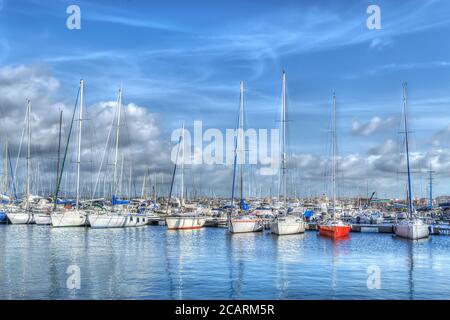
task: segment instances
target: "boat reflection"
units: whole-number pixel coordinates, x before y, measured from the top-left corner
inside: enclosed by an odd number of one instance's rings
[[[272,235],[271,236],[275,242],[275,259],[276,263],[275,272],[277,294],[276,299],[287,299],[290,295],[290,284],[298,280],[293,277],[293,271],[298,268],[302,267],[304,253],[303,246],[303,242],[307,236],[304,232],[299,234],[283,235],[282,236]]]
[[[199,256],[202,249],[200,243],[200,242],[206,229],[200,229],[172,230],[167,230],[167,231],[164,237],[164,244],[165,257],[167,266],[166,270],[168,278],[169,288],[169,295],[170,299],[185,299],[185,293],[189,294],[192,289],[185,285],[185,267],[188,267],[194,263],[195,258]],[[174,261],[176,265],[172,265]]]
[[[414,299],[416,294],[415,289],[415,281],[416,257],[420,254],[418,250],[420,246],[429,242],[432,238],[425,238],[416,240],[412,240],[403,238],[397,236],[393,236],[394,239],[405,246],[407,254],[406,262],[407,272],[407,284],[408,291],[407,293],[410,300]]]
[[[243,299],[242,293],[246,293],[243,286],[245,284],[244,279],[249,276],[245,271],[245,267],[248,262],[254,259],[259,259],[264,258],[256,256],[256,246],[259,239],[264,235],[261,233],[250,232],[248,233],[241,233],[235,234],[227,233],[226,240],[226,248],[229,264],[229,272],[230,290],[229,299]]]

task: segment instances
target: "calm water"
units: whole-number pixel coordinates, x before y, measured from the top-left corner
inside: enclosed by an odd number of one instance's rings
[[[404,241],[389,234],[352,233],[350,239],[335,242],[311,232],[299,235],[277,237],[266,233],[229,235],[225,229],[212,228],[190,231],[169,231],[164,227],[153,226],[112,230],[97,230],[86,228],[61,229],[32,225],[0,225],[0,299],[387,299],[450,299],[450,237],[436,236],[421,242]],[[70,265],[80,266],[81,289],[67,289],[66,282],[69,275],[65,272]],[[381,288],[369,290],[367,286],[367,267],[376,265],[381,270]]]

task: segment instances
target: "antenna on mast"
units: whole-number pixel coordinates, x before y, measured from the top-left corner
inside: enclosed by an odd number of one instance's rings
[[[433,175],[434,171],[432,170],[432,166],[430,163],[430,168],[428,172],[429,174],[429,209],[432,210],[433,208],[433,181]]]

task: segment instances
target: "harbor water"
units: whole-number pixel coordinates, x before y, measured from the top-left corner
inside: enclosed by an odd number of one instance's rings
[[[367,233],[351,233],[350,238],[336,241],[321,237],[316,232],[308,231],[304,234],[285,236],[275,236],[266,232],[230,235],[225,228],[204,228],[199,230],[169,231],[165,227],[151,226],[136,228],[104,229],[76,228],[55,228],[33,225],[0,225],[0,299],[7,299],[448,299],[450,295],[450,236],[435,236],[422,241],[406,241],[389,234]]]

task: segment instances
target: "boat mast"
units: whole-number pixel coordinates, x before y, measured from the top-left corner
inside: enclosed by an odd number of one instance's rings
[[[404,119],[405,138],[406,150],[406,155],[408,183],[408,209],[409,217],[412,218],[413,212],[413,201],[412,197],[411,180],[410,164],[409,151],[408,129],[407,110],[407,85],[406,81],[403,85],[403,97]]]
[[[146,169],[144,172],[143,182],[142,187],[141,193],[141,197],[143,200],[145,195],[146,179],[148,171],[148,165]]]
[[[157,177],[158,177],[156,173],[156,172],[153,174],[154,178],[152,192],[153,190],[153,195],[155,206],[157,202]]]
[[[59,169],[60,171],[60,153],[61,143],[62,123],[63,112],[61,109],[60,113],[59,130],[58,149],[57,161],[56,176],[56,187],[58,190],[59,185],[60,175]],[[56,210],[57,202],[57,190],[55,193],[54,206],[54,210]]]
[[[336,219],[336,215],[335,213],[336,207],[336,97],[334,91],[333,94],[333,112],[332,139],[332,199],[333,217],[333,221],[337,220]]]
[[[117,181],[116,183],[117,178],[117,174],[118,154],[118,147],[119,143],[120,125],[121,111],[122,95],[122,88],[119,88],[118,98],[117,109],[117,126],[116,133],[115,154],[114,166],[113,183],[113,196],[116,196],[117,186]]]
[[[75,119],[78,102],[78,101],[81,95],[82,89],[84,86],[83,80],[80,80],[80,86],[78,90],[76,99],[74,107],[70,124],[70,127],[68,133],[67,142],[65,148],[64,155],[62,159],[61,168],[58,181],[57,183],[55,195],[55,203],[59,193],[62,177],[67,156],[68,149],[72,133],[73,126]],[[64,187],[64,197],[67,198],[67,186],[68,174],[69,173],[65,172]],[[55,204],[54,210],[56,209],[56,205]],[[81,125],[81,121],[79,121],[80,123],[80,127]],[[81,154],[81,152],[77,153]]]
[[[80,106],[78,123],[79,127],[78,134],[78,140],[77,161],[77,172],[76,193],[76,209],[78,212],[79,208],[79,203],[80,175],[81,153],[81,140],[82,136],[81,133],[82,129],[83,111],[83,101],[84,85],[84,81],[80,79]]]
[[[430,163],[429,178],[429,209],[432,210],[433,208],[433,204],[432,187],[433,175],[434,171],[432,171],[432,167]]]
[[[5,146],[5,152],[4,169],[4,192],[5,196],[7,194],[8,176],[8,141],[6,141]]]
[[[10,174],[11,178],[11,183],[13,194],[15,199],[17,199],[17,195],[15,183],[14,173],[12,165],[10,153],[9,148],[7,150],[7,154],[9,165]],[[7,143],[8,145],[8,142]]]
[[[281,121],[282,131],[282,160],[281,158],[282,164],[282,171],[283,181],[282,179],[283,187],[283,199],[285,210],[286,215],[287,213],[287,188],[286,165],[286,151],[285,147],[286,141],[286,75],[283,69],[282,80],[282,117]]]
[[[174,166],[169,192],[168,198],[167,207],[166,213],[168,214],[170,209],[170,202],[172,194],[175,176],[177,167],[178,159],[180,151],[182,138],[182,136],[181,134],[178,142],[178,146],[177,150],[176,159]],[[162,174],[162,185],[164,185],[164,177]],[[184,127],[184,122],[183,124],[183,129]]]
[[[182,150],[181,169],[181,191],[180,204],[182,208],[184,205],[184,171],[185,151],[185,135],[184,130],[185,132],[185,126],[184,121],[182,125],[182,129],[181,140],[182,140],[181,145]]]
[[[240,198],[241,198],[240,202],[240,206],[241,212],[243,209],[243,201],[244,197],[243,190],[243,163],[245,162],[244,145],[244,84],[241,80],[240,87],[240,121],[239,126],[240,130],[238,130],[238,131],[240,135],[240,149],[241,153],[240,162]]]
[[[131,202],[132,194],[132,167],[130,163],[129,174],[129,180],[128,189],[129,199]]]
[[[234,208],[235,185],[236,181],[236,177],[237,155],[237,149],[239,136],[235,135],[235,141],[234,139],[235,144],[234,151],[233,172],[232,187],[231,204],[231,208],[228,212],[228,225],[230,225],[231,221],[231,214]],[[240,123],[241,115],[240,110],[241,110],[243,95],[243,83],[241,80],[240,85],[240,101],[238,117],[237,126],[237,134],[239,134]]]
[[[119,197],[120,197],[121,193],[122,195],[123,179],[123,174],[124,160],[124,156],[122,153],[121,162],[120,173],[118,181],[118,184],[117,193],[114,194]]]
[[[28,135],[27,142],[28,143],[27,150],[27,163],[26,188],[26,210],[29,210],[30,185],[30,175],[31,147],[31,101],[29,98],[27,101],[27,137]]]

